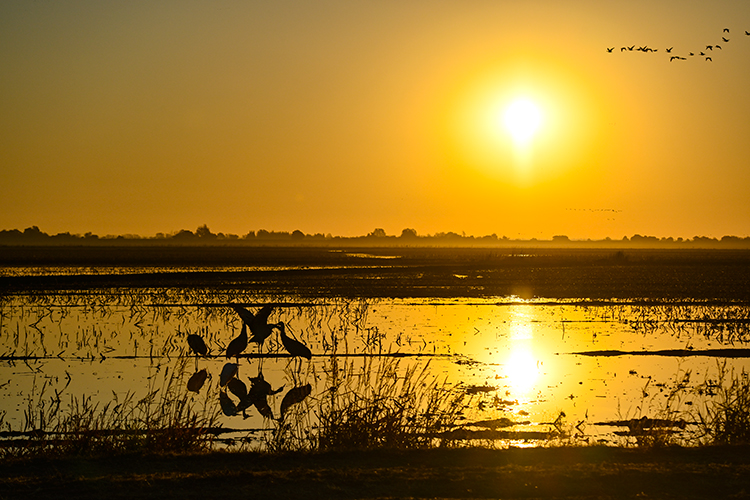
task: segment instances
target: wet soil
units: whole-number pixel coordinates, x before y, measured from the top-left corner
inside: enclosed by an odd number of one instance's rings
[[[597,499],[656,498],[680,499],[703,498],[750,498],[750,447],[675,448],[648,450],[596,447],[577,448],[564,447],[552,449],[518,449],[502,450],[470,449],[406,451],[380,451],[312,454],[268,455],[249,453],[218,453],[184,456],[116,457],[93,459],[42,459],[10,461],[0,464],[0,498],[220,498],[297,499],[416,498]]]
[[[538,297],[554,299],[699,300],[750,301],[750,250],[616,250],[445,248],[383,248],[357,249],[357,253],[327,248],[205,247],[20,247],[0,247],[0,266],[38,266],[42,267],[87,266],[103,270],[88,274],[32,276],[0,276],[0,294],[44,292],[98,288],[162,288],[166,287],[232,289],[269,294],[296,295],[300,297],[396,298],[421,297],[491,297],[514,296],[524,299]],[[106,266],[152,268],[149,272],[109,273]]]

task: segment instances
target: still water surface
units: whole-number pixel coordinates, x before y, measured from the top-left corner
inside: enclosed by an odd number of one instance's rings
[[[399,371],[428,364],[430,377],[471,395],[463,423],[507,418],[519,423],[513,430],[546,430],[562,413],[575,438],[587,442],[624,443],[605,422],[660,415],[671,389],[689,373],[688,389],[679,397],[679,410],[688,411],[707,397],[690,391],[689,387],[717,377],[721,362],[737,373],[749,369],[748,358],[684,355],[644,356],[637,353],[677,349],[693,351],[746,347],[748,306],[729,303],[674,302],[666,303],[568,301],[506,297],[479,299],[412,299],[324,300],[300,302],[299,298],[246,296],[239,292],[180,290],[125,290],[119,289],[45,295],[18,295],[6,297],[0,303],[0,398],[5,426],[23,431],[27,404],[43,390],[78,397],[89,396],[103,404],[128,393],[144,396],[187,359],[187,372],[206,369],[212,378],[194,397],[218,401],[218,376],[226,362],[225,347],[239,333],[241,322],[228,304],[241,302],[253,311],[266,302],[277,303],[269,322],[284,321],[290,331],[313,351],[312,361],[287,358],[275,334],[263,346],[264,357],[256,357],[258,346],[251,343],[246,352],[251,357],[240,359],[240,380],[262,373],[274,389],[312,384],[311,402],[321,397],[325,378],[342,364],[333,362],[333,353],[353,367],[361,367],[365,360],[398,363]],[[253,407],[244,416],[221,416],[221,425],[241,432],[269,427]],[[211,356],[194,360],[185,340],[190,332],[202,335],[209,347]],[[283,391],[268,401],[277,413]],[[628,351],[617,356],[599,351]]]

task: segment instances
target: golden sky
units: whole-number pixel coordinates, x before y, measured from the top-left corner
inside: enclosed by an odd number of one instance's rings
[[[408,227],[422,234],[451,231],[479,236],[602,238],[639,234],[676,237],[750,235],[750,35],[749,1],[688,2],[512,1],[206,1],[3,0],[0,11],[0,230],[38,225],[45,232],[152,235],[207,224],[212,231],[241,234],[260,229],[355,236],[380,228],[393,235]],[[539,128],[525,141],[515,141],[505,122],[506,109],[521,98],[535,106]],[[631,45],[659,49],[655,52],[620,50]],[[710,44],[723,46],[709,52],[712,62],[699,55]]]

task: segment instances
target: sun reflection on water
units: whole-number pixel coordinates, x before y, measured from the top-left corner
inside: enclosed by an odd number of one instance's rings
[[[514,346],[503,366],[511,392],[515,395],[527,395],[535,386],[539,373],[539,364],[530,347],[526,342]]]
[[[523,305],[521,306],[513,306],[510,312],[511,319],[509,333],[510,349],[506,359],[504,360],[503,365],[508,384],[512,393],[517,396],[527,396],[535,387],[539,374],[539,362],[534,353],[534,333],[533,329],[534,313],[533,307]]]

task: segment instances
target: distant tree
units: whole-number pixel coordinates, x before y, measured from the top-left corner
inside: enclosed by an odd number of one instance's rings
[[[435,234],[434,237],[437,239],[456,240],[461,239],[464,237],[463,236],[455,232],[450,231],[448,232],[440,232]]]
[[[255,231],[251,230],[244,236],[244,239],[254,239],[256,238],[256,234]]]
[[[305,235],[302,231],[298,230],[294,230],[291,235],[291,239],[292,239],[297,241],[305,239]]]
[[[25,239],[36,240],[40,240],[49,238],[49,235],[39,230],[38,226],[32,226],[25,229],[23,233]]]
[[[0,240],[5,241],[12,241],[19,240],[23,237],[23,233],[16,229],[11,230],[4,230],[0,231]]]
[[[268,231],[264,229],[259,229],[256,234],[256,238],[261,239],[268,238],[272,235]]]
[[[198,227],[195,233],[196,236],[200,238],[207,239],[214,239],[218,236],[214,234],[210,231],[210,230],[206,224],[203,225]]]
[[[552,237],[552,241],[555,242],[559,243],[564,242],[569,242],[570,240],[568,236],[564,235],[556,235]]]
[[[195,234],[192,231],[183,229],[179,231],[171,238],[175,239],[180,240],[186,240],[195,238]]]
[[[61,241],[69,242],[81,238],[77,235],[72,234],[69,232],[65,232],[63,233],[58,233],[52,236],[51,238],[56,240]]]
[[[384,229],[380,228],[376,228],[366,236],[371,237],[379,238],[386,237],[386,233]]]
[[[412,228],[404,228],[401,233],[400,238],[405,239],[416,239],[418,236],[416,230]]]

